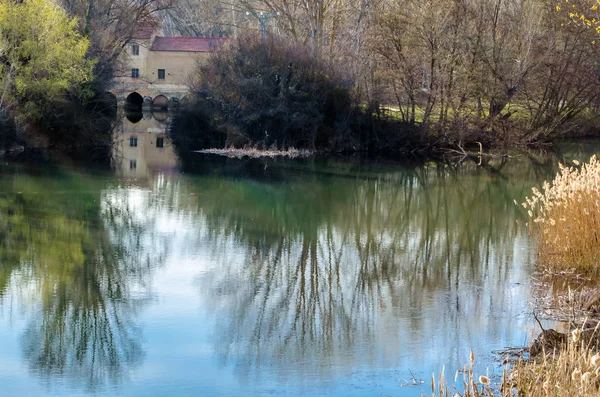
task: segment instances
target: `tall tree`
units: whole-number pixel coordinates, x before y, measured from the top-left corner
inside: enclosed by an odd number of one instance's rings
[[[79,22],[79,32],[90,40],[90,47],[88,51],[88,58],[95,60],[94,75],[94,82],[99,90],[104,90],[121,67],[120,58],[124,49],[131,41],[140,28],[151,27],[156,27],[160,26],[161,13],[169,9],[172,5],[174,0],[56,0],[62,5],[69,15],[77,17]]]
[[[89,80],[91,75],[92,63],[85,58],[90,43],[77,32],[77,20],[68,16],[57,4],[48,0],[25,0],[21,2],[5,1],[0,2],[0,109],[19,105],[18,115],[28,119],[39,118],[52,101],[63,96],[78,85]]]

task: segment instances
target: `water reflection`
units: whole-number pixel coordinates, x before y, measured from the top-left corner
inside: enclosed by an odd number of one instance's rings
[[[150,246],[143,242],[152,239],[152,230],[146,230],[133,220],[127,210],[103,200],[100,194],[103,182],[71,174],[47,175],[48,179],[31,176],[18,167],[10,173],[1,175],[0,214],[0,291],[2,309],[10,313],[16,310],[28,313],[21,339],[23,356],[31,371],[49,382],[62,379],[90,390],[120,383],[129,370],[139,365],[143,357],[140,328],[136,322],[137,313],[150,303],[149,282],[153,268],[160,265],[164,257],[161,246],[155,243]]]
[[[540,169],[529,162],[511,164],[487,164],[487,170],[466,166],[453,171],[435,166],[384,173],[371,177],[359,172],[338,177],[300,178],[282,185],[205,179],[200,184],[204,190],[198,206],[206,217],[218,270],[201,276],[202,299],[212,303],[219,323],[216,349],[224,365],[233,360],[244,377],[259,372],[263,366],[278,368],[282,375],[295,368],[295,377],[306,372],[328,379],[336,371],[376,364],[384,367],[397,365],[403,358],[419,368],[430,359],[442,357],[448,363],[459,364],[469,349],[481,347],[488,341],[504,342],[522,334],[523,317],[515,320],[515,315],[524,315],[528,277],[533,257],[528,247],[528,235],[519,211],[511,200],[525,195]],[[229,253],[234,249],[244,253],[234,261]],[[203,198],[220,197],[217,201]]]
[[[135,124],[123,118],[121,130],[115,133],[115,176],[68,169],[29,170],[19,166],[0,170],[0,300],[3,314],[21,312],[24,325],[18,330],[22,357],[31,375],[52,384],[67,381],[75,386],[57,394],[73,394],[74,389],[97,393],[112,385],[123,395],[200,393],[209,390],[216,395],[259,395],[281,389],[292,395],[421,395],[421,390],[400,388],[399,380],[415,375],[425,378],[445,365],[449,373],[465,364],[470,347],[483,355],[496,348],[525,344],[531,267],[536,257],[522,214],[512,199],[521,200],[533,185],[551,177],[559,157],[534,153],[516,158],[492,159],[481,164],[465,161],[459,167],[433,163],[408,168],[398,164],[326,159],[294,161],[253,161],[197,159],[205,171],[195,175],[177,174],[178,162],[166,137],[162,148],[156,146],[168,123],[145,116]],[[0,316],[0,336],[11,327]],[[151,381],[159,378],[163,388],[157,391]],[[578,148],[569,148],[569,156],[579,156]]]
[[[157,172],[175,172],[178,168],[178,161],[171,142],[166,133],[169,120],[169,113],[134,113],[128,112],[122,116],[113,133],[113,165],[118,174],[127,178],[147,178]]]

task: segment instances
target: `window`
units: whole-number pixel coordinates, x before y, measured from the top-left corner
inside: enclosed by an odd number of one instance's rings
[[[138,140],[137,137],[130,137],[130,147],[137,147]]]
[[[156,139],[156,147],[159,148],[163,148],[164,146],[164,138],[162,137],[160,137]]]
[[[132,170],[137,168],[137,161],[135,159],[131,159],[129,164],[129,168],[132,169]]]
[[[137,56],[139,55],[139,45],[132,45],[132,55]]]
[[[139,78],[139,69],[137,68],[132,68],[131,73],[131,77],[134,78]]]
[[[158,69],[158,79],[163,80],[165,79],[165,69]]]

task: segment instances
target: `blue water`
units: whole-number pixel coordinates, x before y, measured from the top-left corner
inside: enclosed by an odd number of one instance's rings
[[[170,147],[153,152],[151,134],[146,147],[140,138],[137,149],[123,147],[113,170],[88,170],[58,163],[30,165],[4,160],[0,170],[0,396],[82,395],[119,396],[270,396],[419,396],[428,392],[431,375],[444,369],[450,381],[469,361],[470,348],[477,354],[477,373],[500,377],[503,367],[492,352],[510,346],[525,346],[532,333],[531,280],[536,254],[524,215],[512,200],[522,200],[532,186],[551,176],[557,157],[535,162],[527,158],[493,159],[480,166],[470,161],[450,167],[432,163],[409,166],[401,163],[347,159],[269,160],[217,160],[207,157],[178,160]],[[567,155],[583,157],[580,152],[571,150]],[[134,169],[129,161],[139,155]]]

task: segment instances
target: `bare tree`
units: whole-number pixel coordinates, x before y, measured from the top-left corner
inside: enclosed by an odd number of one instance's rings
[[[594,103],[598,86],[590,33],[578,25],[564,26],[549,0],[452,0],[436,1],[398,0],[385,3],[370,34],[370,46],[378,62],[377,77],[386,103],[396,103],[392,109],[406,123],[418,124],[444,141],[458,143],[462,141],[483,140],[491,143],[517,139],[524,143],[538,139],[547,132],[556,133],[571,128],[564,123]],[[511,117],[515,112],[528,112],[527,117]]]
[[[97,60],[95,71],[96,82],[100,84],[107,84],[113,77],[115,70],[119,68],[119,59],[123,50],[132,39],[141,27],[150,27],[160,25],[160,13],[171,8],[174,0],[60,0],[62,5],[70,14],[78,17],[80,22],[80,31],[90,39],[91,46],[89,52],[90,57]]]

